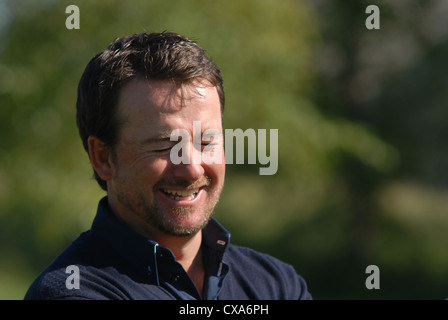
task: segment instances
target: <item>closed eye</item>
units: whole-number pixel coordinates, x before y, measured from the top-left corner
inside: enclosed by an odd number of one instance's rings
[[[158,153],[163,153],[171,150],[172,147],[168,147],[164,148],[153,150],[153,152]]]
[[[200,145],[204,146],[208,146],[215,147],[220,146],[220,143],[218,142],[204,142]]]
[[[201,145],[201,150],[202,150],[206,147],[210,148],[208,149],[212,148],[216,148],[219,144],[218,143],[210,142],[202,142]]]

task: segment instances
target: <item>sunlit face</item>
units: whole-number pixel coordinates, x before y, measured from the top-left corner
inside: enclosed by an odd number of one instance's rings
[[[118,102],[117,113],[120,119],[124,121],[119,133],[119,140],[114,151],[112,177],[108,182],[108,196],[115,204],[117,213],[121,218],[140,229],[141,233],[160,233],[178,236],[194,235],[206,225],[221,194],[224,182],[225,170],[224,158],[218,163],[209,164],[199,161],[176,165],[171,162],[170,155],[171,148],[180,142],[170,140],[170,133],[176,129],[186,130],[190,135],[190,154],[202,152],[193,147],[193,121],[201,121],[201,134],[208,129],[216,129],[222,134],[221,112],[219,99],[216,88],[205,82],[197,82],[182,89],[171,81],[162,81],[139,79],[134,79],[122,88]],[[222,142],[213,148],[223,148]],[[202,141],[204,145],[210,141]]]

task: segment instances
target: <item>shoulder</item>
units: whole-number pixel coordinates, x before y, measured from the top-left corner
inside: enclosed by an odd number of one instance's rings
[[[70,299],[104,299],[119,298],[105,288],[95,288],[99,284],[107,284],[114,280],[114,270],[108,270],[102,266],[105,263],[99,263],[98,252],[105,252],[106,246],[97,239],[92,239],[92,235],[88,232],[85,232],[59,255],[34,281],[29,288],[25,296],[25,300],[47,300]]]
[[[76,289],[75,274],[76,271],[69,271],[68,266],[65,268],[47,269],[37,277],[29,288],[25,296],[25,300],[48,300],[71,299],[88,299],[90,297],[78,294]],[[65,273],[67,269],[68,273]]]
[[[25,300],[47,300],[79,298],[83,298],[88,299],[89,297],[84,295],[76,290],[77,286],[77,277],[80,273],[79,266],[83,265],[83,259],[80,258],[80,252],[88,248],[85,246],[86,242],[86,238],[89,238],[88,232],[84,233],[61,253],[56,259],[52,261],[50,265],[43,270],[33,282],[29,288],[25,296]],[[88,250],[85,254],[89,255]]]
[[[257,292],[257,298],[264,299],[311,299],[311,295],[308,291],[306,282],[295,270],[293,266],[282,261],[272,256],[249,248],[232,245],[230,245],[224,257],[225,262],[229,265],[231,277],[238,282],[243,284],[246,290]]]
[[[107,268],[101,268],[93,266],[88,266],[74,264],[65,266],[51,266],[37,277],[26,293],[25,300],[126,300],[130,298],[125,290],[119,286],[122,276],[117,270],[111,267]]]

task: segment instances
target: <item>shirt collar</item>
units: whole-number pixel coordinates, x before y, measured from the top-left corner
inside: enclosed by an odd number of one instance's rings
[[[159,284],[159,275],[157,258],[155,252],[168,256],[168,261],[176,262],[174,256],[168,248],[161,246],[154,241],[143,236],[136,232],[116,217],[109,207],[107,196],[100,200],[98,207],[97,214],[93,222],[91,229],[92,234],[100,237],[115,249],[124,260],[145,275],[151,273],[152,282]],[[224,254],[229,245],[230,239],[230,233],[223,227],[219,223],[216,219],[212,218],[203,230],[202,247],[206,246],[205,254],[207,258],[204,261],[208,275],[214,277],[221,276],[223,263],[222,260]]]

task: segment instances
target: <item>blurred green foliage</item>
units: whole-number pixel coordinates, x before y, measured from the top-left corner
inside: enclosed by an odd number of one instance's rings
[[[448,256],[444,247],[448,240],[448,153],[444,147],[448,128],[446,55],[448,48],[447,4],[440,1],[375,1],[381,11],[381,29],[368,31],[364,26],[366,2],[321,0],[167,1],[162,0],[136,1],[0,0],[0,233],[0,299],[21,299],[32,280],[66,246],[91,224],[98,200],[104,195],[93,179],[90,164],[79,139],[75,122],[75,108],[77,83],[88,61],[117,37],[145,31],[175,31],[196,40],[222,69],[226,93],[225,128],[279,129],[279,169],[275,176],[258,176],[258,165],[228,165],[226,186],[215,215],[232,233],[233,242],[269,253],[292,264],[307,281],[315,299],[445,299],[448,295]],[[365,268],[372,263],[381,269],[381,289],[369,291],[365,286]],[[67,30],[65,8],[73,3],[81,9],[80,30]]]

